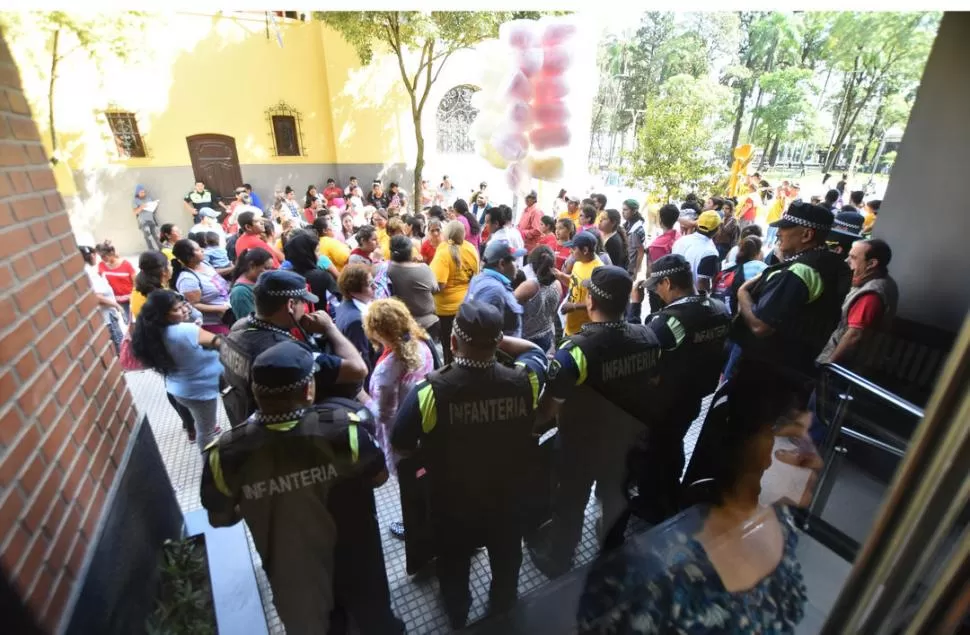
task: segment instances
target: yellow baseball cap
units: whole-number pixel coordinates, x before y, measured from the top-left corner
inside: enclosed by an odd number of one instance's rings
[[[717,230],[721,223],[721,216],[715,211],[709,210],[700,214],[697,219],[697,227],[706,232],[712,232]]]

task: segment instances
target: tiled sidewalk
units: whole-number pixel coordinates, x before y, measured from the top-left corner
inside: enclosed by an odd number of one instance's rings
[[[437,593],[437,583],[432,576],[408,576],[406,572],[404,543],[390,536],[387,525],[401,517],[397,480],[391,479],[376,492],[377,507],[393,607],[397,615],[405,621],[409,633],[434,634],[451,632]],[[177,415],[167,401],[161,376],[149,371],[126,373],[126,378],[140,412],[147,415],[182,510],[187,513],[201,507],[199,491],[202,465],[196,445],[188,441]],[[482,551],[476,557],[471,568],[472,605],[469,616],[470,623],[484,616],[488,597],[489,573],[486,553]],[[251,538],[247,533],[268,626],[272,634],[286,633],[272,603],[272,595]],[[599,512],[593,496],[587,510],[583,536],[576,558],[576,565],[580,566],[591,560],[597,550],[594,529]],[[525,554],[519,580],[519,595],[525,595],[548,581],[533,565],[529,556]],[[685,440],[685,449],[689,454],[693,449],[699,427],[696,421]],[[220,426],[227,430],[228,424],[224,411],[219,408]]]

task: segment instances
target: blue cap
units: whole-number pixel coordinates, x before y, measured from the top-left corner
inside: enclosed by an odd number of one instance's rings
[[[597,240],[594,234],[588,231],[583,231],[576,234],[573,239],[564,243],[564,246],[569,247],[576,247],[578,248],[587,247],[591,249],[595,249],[597,245]]]
[[[259,277],[253,290],[255,297],[265,296],[279,298],[299,298],[315,304],[319,302],[319,298],[307,290],[307,282],[303,276],[292,271],[273,270],[263,272]]]
[[[490,240],[487,244],[484,251],[483,260],[483,264],[494,264],[506,258],[518,258],[526,255],[527,251],[521,248],[517,249],[511,246],[509,242],[505,240]]]
[[[253,362],[251,372],[254,392],[263,393],[280,393],[295,389],[309,382],[317,368],[314,354],[305,344],[295,341],[286,341],[274,345],[257,356]]]
[[[499,310],[490,304],[476,301],[466,301],[460,305],[458,313],[453,324],[452,331],[456,338],[473,346],[481,348],[486,348],[496,345],[501,338],[503,331],[503,316]]]

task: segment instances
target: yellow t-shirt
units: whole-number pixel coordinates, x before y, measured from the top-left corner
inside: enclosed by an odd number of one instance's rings
[[[567,219],[571,220],[576,228],[579,228],[580,211],[578,208],[574,214],[570,214],[568,209],[559,215],[557,220],[560,219]]]
[[[350,255],[350,250],[347,245],[332,237],[328,236],[322,236],[319,240],[317,252],[318,256],[325,256],[331,261],[338,272],[342,271],[348,260]]]
[[[787,200],[781,197],[776,197],[772,203],[767,213],[766,220],[767,223],[771,223],[780,219],[787,206]]]
[[[449,242],[444,242],[439,245],[432,260],[430,267],[441,289],[434,297],[437,316],[452,316],[457,314],[460,305],[466,296],[470,280],[479,270],[479,263],[478,252],[471,243],[465,240],[459,248],[460,266],[457,266],[452,257]]]
[[[389,245],[390,241],[390,237],[385,229],[380,228],[376,228],[377,239],[385,259],[390,259],[390,250]]]
[[[130,298],[130,312],[132,321],[136,319],[140,311],[147,299],[145,295],[141,294],[137,289],[133,289]]]
[[[583,281],[589,279],[593,270],[604,263],[596,256],[592,261],[587,263],[576,261],[573,265],[568,293],[566,302],[584,304],[588,291],[582,284]],[[580,332],[582,326],[590,321],[589,313],[584,308],[567,313],[564,330],[566,335],[574,335]]]

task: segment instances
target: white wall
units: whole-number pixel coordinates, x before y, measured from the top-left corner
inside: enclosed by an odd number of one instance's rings
[[[960,328],[970,306],[970,205],[966,204],[970,173],[970,18],[970,13],[947,12],[942,20],[903,139],[873,234],[887,241],[894,251],[890,271],[900,286],[900,317],[955,332]]]

